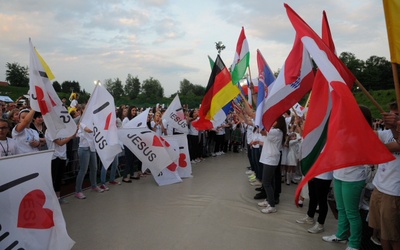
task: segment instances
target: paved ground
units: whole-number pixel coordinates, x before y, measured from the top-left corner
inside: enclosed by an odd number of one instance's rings
[[[326,221],[324,234],[314,235],[307,232],[308,225],[296,224],[295,220],[305,215],[308,207],[296,208],[293,201],[296,185],[287,186],[283,184],[283,191],[277,213],[267,215],[260,212],[253,197],[256,192],[250,185],[244,172],[248,162],[244,152],[236,154],[230,153],[226,155],[210,158],[193,166],[193,178],[187,179],[182,183],[158,187],[151,175],[129,184],[124,183],[120,186],[113,186],[110,191],[101,194],[85,191],[87,200],[79,200],[71,196],[66,199],[70,202],[61,206],[66,221],[68,233],[76,243],[73,249],[148,249],[152,250],[165,249],[177,250],[188,249],[193,250],[202,249],[218,250],[297,249],[321,249],[328,250],[345,249],[347,245],[322,242],[321,236],[334,234],[336,229],[336,221],[330,211]]]

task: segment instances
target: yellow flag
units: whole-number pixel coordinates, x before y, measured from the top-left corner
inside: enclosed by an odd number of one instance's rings
[[[49,80],[53,80],[55,77],[51,70],[47,64],[36,49],[35,47],[35,51],[45,71]]]
[[[383,4],[384,8],[388,36],[390,52],[391,56],[391,62],[394,63],[400,64],[400,0],[383,0]]]

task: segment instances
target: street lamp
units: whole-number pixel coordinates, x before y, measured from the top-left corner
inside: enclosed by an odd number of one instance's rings
[[[223,45],[222,41],[217,41],[219,42],[215,42],[217,51],[218,51],[218,54],[220,54],[222,50],[224,50],[226,48],[224,44]]]

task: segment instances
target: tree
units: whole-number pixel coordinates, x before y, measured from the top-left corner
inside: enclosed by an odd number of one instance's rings
[[[157,100],[164,97],[164,90],[161,85],[160,82],[152,77],[149,78],[151,79],[148,79],[144,80],[141,89],[141,97],[147,100]]]
[[[199,85],[193,85],[193,94],[195,94],[197,96],[203,96],[205,95],[205,91],[207,89],[203,86]]]
[[[60,83],[58,81],[54,81],[52,85],[53,85],[54,90],[57,92],[61,92],[62,90]]]
[[[80,86],[79,82],[73,81],[64,81],[61,85],[62,92],[67,93],[75,92],[79,93],[81,89],[80,90]]]
[[[347,52],[342,52],[339,57],[350,70],[361,83],[363,79],[363,78],[362,74],[364,70],[364,62],[356,57],[353,53]]]
[[[193,90],[193,84],[189,81],[187,79],[183,79],[180,83],[180,94],[182,95],[186,95],[191,91]]]
[[[131,74],[128,74],[128,76],[125,82],[124,91],[127,96],[128,96],[130,100],[136,99],[139,96],[141,84],[137,76],[136,77],[132,77]]]
[[[105,86],[106,88],[114,98],[117,98],[123,96],[124,92],[121,80],[118,78],[116,78],[115,81],[110,80],[112,79],[107,79],[105,82]]]
[[[7,63],[6,66],[7,67],[6,74],[6,81],[8,81],[9,82],[11,86],[22,87],[27,87],[29,84],[29,79],[28,75],[29,75],[28,71],[28,67],[24,67],[15,62],[16,63]]]
[[[381,89],[389,89],[393,88],[393,76],[392,71],[391,64],[385,57],[371,56],[365,62],[365,68],[363,73],[363,77],[365,80],[364,87],[368,89],[372,89],[376,90]]]

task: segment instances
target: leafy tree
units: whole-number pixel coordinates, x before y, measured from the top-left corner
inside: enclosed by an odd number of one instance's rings
[[[105,86],[106,88],[114,98],[117,98],[123,96],[124,92],[121,80],[118,78],[116,78],[114,82],[112,79],[107,79],[105,82]]]
[[[137,76],[136,77],[132,77],[131,74],[128,74],[128,76],[125,82],[124,91],[127,96],[132,100],[137,98],[140,92],[141,83],[140,82]]]
[[[6,81],[8,81],[9,82],[11,86],[23,87],[27,87],[29,84],[29,79],[28,75],[29,75],[28,71],[28,67],[24,67],[20,65],[21,64],[14,62],[16,63],[7,63],[6,66],[7,67],[6,74]]]
[[[361,81],[363,79],[362,75],[364,68],[364,62],[356,57],[353,53],[347,52],[342,52],[339,57],[350,70],[355,76],[355,77]]]
[[[79,82],[73,81],[64,81],[61,85],[62,92],[66,93],[77,92],[81,92],[80,86]]]
[[[149,79],[144,80],[141,89],[141,97],[145,99],[146,100],[152,100],[156,99],[156,100],[160,99],[164,97],[164,90],[159,81],[153,78],[153,77],[149,77],[151,78]]]
[[[61,92],[62,90],[60,83],[58,81],[54,81],[52,85],[53,85],[54,90],[57,92]]]
[[[365,79],[364,88],[377,90],[378,89],[388,89],[393,88],[393,78],[391,64],[385,57],[371,56],[365,62],[365,68],[363,74],[363,78]]]
[[[193,94],[197,96],[204,96],[205,94],[205,92],[206,88],[204,86],[198,85],[193,85]]]
[[[180,83],[180,91],[179,91],[181,95],[186,95],[191,91],[193,90],[193,85],[189,80],[185,79],[183,79]]]

